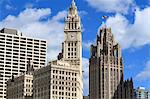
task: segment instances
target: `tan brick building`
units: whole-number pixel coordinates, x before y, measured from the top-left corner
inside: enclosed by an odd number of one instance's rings
[[[7,82],[6,97],[8,99],[32,99],[33,93],[33,70],[34,70],[32,65],[30,64],[30,60],[27,67],[27,71],[26,72],[21,74],[20,76],[16,77],[12,76],[12,79],[9,79]]]
[[[33,83],[34,93],[33,99],[81,99],[79,96],[78,92],[80,89],[79,74],[78,69],[64,61],[61,61],[57,60],[49,63],[49,66],[44,67],[34,72],[34,79]]]
[[[36,99],[83,99],[83,87],[82,68],[82,38],[81,27],[80,18],[78,14],[77,8],[75,3],[74,0],[73,0],[69,9],[69,11],[67,17],[65,18],[64,37],[64,41],[62,45],[62,51],[58,56],[58,60],[50,62],[49,65],[34,72],[34,76],[33,83],[34,92],[33,98]]]

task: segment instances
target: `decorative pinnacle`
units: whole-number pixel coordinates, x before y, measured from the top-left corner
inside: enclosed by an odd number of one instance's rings
[[[72,0],[72,2],[71,6],[75,6],[75,2],[76,1]]]

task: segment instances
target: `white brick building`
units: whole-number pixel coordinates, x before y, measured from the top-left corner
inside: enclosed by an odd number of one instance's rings
[[[26,67],[28,59],[32,59],[33,63],[33,67],[36,69],[38,69],[41,67],[45,66],[46,58],[46,56],[47,44],[45,40],[35,39],[36,38],[25,37],[18,33],[17,30],[9,29],[3,28],[5,29],[0,30],[0,99],[5,99],[6,97],[6,81],[11,78],[12,75],[18,75],[22,72],[24,72],[26,71]]]

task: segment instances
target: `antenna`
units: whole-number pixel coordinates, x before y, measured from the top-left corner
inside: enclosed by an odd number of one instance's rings
[[[102,25],[105,29],[107,27],[106,24],[106,23],[107,22],[102,22]],[[103,15],[102,18],[104,21],[106,21],[107,17],[108,16]]]

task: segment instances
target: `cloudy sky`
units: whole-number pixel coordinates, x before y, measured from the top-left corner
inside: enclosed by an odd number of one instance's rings
[[[133,77],[134,83],[135,88],[142,86],[150,90],[150,31],[150,0],[75,0],[78,7],[79,14],[82,20],[83,34],[83,57],[84,79],[84,94],[87,95],[88,93],[88,58],[90,57],[89,46],[95,43],[97,33],[103,22],[106,22],[106,25],[111,28],[117,42],[119,42],[122,48],[122,53],[124,61],[125,73],[125,79]],[[56,59],[57,54],[61,51],[61,44],[63,41],[64,36],[63,33],[64,22],[64,18],[67,14],[67,12],[71,2],[71,0],[0,0],[0,30],[4,27],[10,28],[14,28],[20,31],[26,36],[40,38],[48,40],[48,50],[47,59],[48,61]],[[109,16],[106,20],[101,20],[103,15]]]

